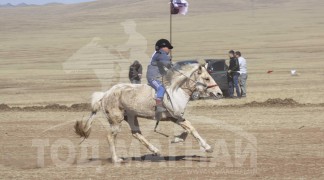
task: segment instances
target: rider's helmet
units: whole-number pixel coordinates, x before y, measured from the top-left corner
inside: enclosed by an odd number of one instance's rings
[[[161,39],[157,41],[155,45],[155,50],[157,51],[162,48],[164,47],[168,47],[169,49],[173,49],[173,47],[169,41],[165,39]]]

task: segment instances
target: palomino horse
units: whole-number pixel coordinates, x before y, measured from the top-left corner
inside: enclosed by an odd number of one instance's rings
[[[132,135],[144,145],[154,154],[159,154],[159,150],[146,139],[141,133],[137,117],[149,119],[154,119],[155,115],[155,93],[154,89],[147,85],[143,84],[119,84],[114,86],[106,92],[95,92],[92,97],[92,112],[88,120],[77,121],[74,128],[76,133],[82,137],[88,138],[95,115],[101,108],[105,115],[110,125],[110,131],[107,136],[112,156],[112,160],[115,164],[124,160],[117,157],[115,145],[117,133],[119,132],[122,121],[126,120],[131,129]],[[194,138],[198,141],[201,147],[207,152],[212,152],[212,148],[206,142],[199,134],[189,121],[183,118],[186,106],[193,92],[196,91],[218,98],[222,98],[222,91],[204,67],[198,64],[188,64],[184,65],[177,65],[167,71],[167,73],[162,80],[167,92],[164,99],[164,106],[166,107],[167,111],[162,114],[161,120],[166,121],[171,121],[181,126],[185,131],[180,135],[176,137],[175,142],[184,141],[188,134],[192,134]]]

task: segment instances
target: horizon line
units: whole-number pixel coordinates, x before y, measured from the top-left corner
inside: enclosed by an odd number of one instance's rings
[[[0,6],[6,5],[10,5],[9,4],[14,6],[22,4],[31,5],[40,5],[55,4],[76,4],[80,3],[93,2],[98,0],[85,0],[82,2],[57,2],[54,0],[52,1],[54,2],[42,3],[25,3],[27,2],[15,3],[10,2],[4,3],[0,3]]]

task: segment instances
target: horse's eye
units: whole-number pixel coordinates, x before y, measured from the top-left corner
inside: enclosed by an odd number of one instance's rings
[[[210,81],[210,78],[205,78],[206,81]]]

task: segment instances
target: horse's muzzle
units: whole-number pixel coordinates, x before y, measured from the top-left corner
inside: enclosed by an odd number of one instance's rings
[[[219,93],[216,94],[212,92],[210,92],[210,96],[215,100],[217,100],[223,98],[223,94]]]

